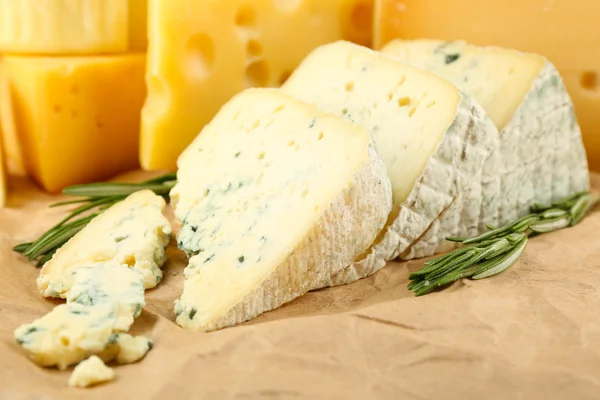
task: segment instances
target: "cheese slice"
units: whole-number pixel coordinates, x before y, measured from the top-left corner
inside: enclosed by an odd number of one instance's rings
[[[417,40],[413,41],[392,41],[381,51],[385,54],[430,70],[449,80],[476,99],[491,117],[500,132],[501,142],[501,164],[497,172],[500,179],[502,198],[498,222],[504,224],[528,213],[529,207],[535,202],[548,204],[576,192],[589,190],[589,174],[580,131],[572,104],[559,73],[551,63],[539,55],[521,53],[508,49],[475,46],[462,42],[448,42],[433,40]]]
[[[383,157],[392,183],[394,207],[385,230],[368,253],[347,269],[330,277],[319,285],[347,283],[373,273],[384,266],[385,262],[401,255],[407,258],[431,254],[443,250],[445,237],[473,235],[478,232],[484,209],[495,205],[494,186],[487,188],[493,169],[493,155],[498,145],[498,131],[479,106],[452,84],[430,72],[397,62],[367,48],[341,41],[317,48],[307,57],[281,89],[300,99],[315,103],[324,111],[338,114],[369,129]],[[493,212],[487,223],[495,223]]]
[[[81,363],[75,368],[68,381],[69,386],[84,388],[93,385],[113,380],[115,376],[114,370],[106,366],[100,358],[94,355]]]
[[[123,201],[116,204],[94,219],[57,251],[53,258],[44,265],[37,280],[38,289],[45,297],[60,297],[65,298],[75,282],[76,273],[79,268],[93,266],[97,264],[107,264],[126,265],[142,274],[145,289],[155,287],[162,278],[162,272],[160,268],[166,260],[165,249],[171,238],[171,226],[162,212],[165,206],[164,199],[147,190],[132,194]]]
[[[23,154],[27,170],[44,189],[51,192],[61,191],[65,186],[107,179],[119,173],[137,168],[138,162],[139,134],[139,115],[146,93],[144,81],[145,54],[127,54],[123,55],[83,57],[32,57],[10,56],[3,59],[5,77],[2,92],[8,91],[7,103],[2,103],[3,127],[6,136],[13,141],[18,140],[19,145],[10,147],[18,166],[19,152]],[[4,118],[5,113],[12,113],[10,117]]]
[[[391,189],[384,165],[377,152],[368,131],[341,118],[320,113],[316,107],[299,101],[275,89],[249,89],[234,97],[201,132],[179,159],[178,182],[171,194],[176,216],[184,224],[178,236],[178,246],[192,256],[186,269],[183,293],[175,306],[178,324],[187,329],[209,331],[240,323],[284,304],[312,289],[315,283],[345,267],[369,247],[383,227],[391,208]]]
[[[370,45],[373,0],[257,0],[253,1],[239,0],[224,1],[220,0],[196,1],[166,0],[149,0],[149,18],[148,23],[149,41],[147,77],[148,97],[143,110],[140,162],[144,169],[176,169],[176,159],[203,127],[232,96],[248,87],[272,87],[280,85],[304,57],[316,46],[343,38]]]

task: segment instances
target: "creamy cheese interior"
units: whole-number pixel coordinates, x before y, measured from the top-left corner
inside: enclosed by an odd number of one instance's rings
[[[396,40],[391,42],[381,50],[384,54],[434,72],[453,83],[474,98],[486,111],[499,130],[503,129],[531,89],[533,80],[537,77],[546,62],[544,58],[538,55],[521,53],[514,50],[491,47],[482,47],[471,45],[461,41],[450,42],[437,40]]]
[[[283,86],[283,90],[303,100],[317,104],[324,111],[344,116],[348,119],[366,127],[371,132],[383,158],[392,183],[394,204],[397,212],[399,204],[406,199],[446,131],[454,120],[461,97],[459,90],[452,84],[427,71],[403,64],[379,55],[366,48],[346,42],[340,41],[316,49],[302,63]]]
[[[202,327],[237,303],[289,257],[308,234],[336,196],[352,182],[353,176],[369,159],[370,136],[367,131],[340,118],[320,113],[314,106],[298,101],[276,89],[250,89],[234,97],[205,128],[179,159],[178,183],[171,194],[176,216],[184,223],[178,238],[178,246],[192,256],[185,272],[187,278],[181,299],[176,305],[177,320],[186,327]],[[298,277],[306,277],[301,272],[315,267],[309,259],[298,260]],[[332,258],[337,250],[333,248],[315,250],[332,252]],[[347,204],[348,210],[341,209],[339,213],[349,213],[353,204]],[[304,282],[286,282],[281,285],[299,285]]]

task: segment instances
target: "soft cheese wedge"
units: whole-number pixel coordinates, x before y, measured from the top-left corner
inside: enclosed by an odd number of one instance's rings
[[[41,270],[37,282],[38,289],[45,297],[66,297],[74,282],[76,269],[97,264],[124,264],[138,271],[144,278],[144,285],[146,289],[154,287],[162,280],[162,272],[160,268],[166,260],[165,249],[171,238],[171,226],[162,212],[165,206],[164,199],[148,190],[144,190],[133,194],[123,201],[113,206],[94,219],[81,231],[65,244]]]
[[[397,40],[390,43],[381,51],[385,54],[432,71],[449,80],[476,99],[486,111],[500,131],[501,145],[499,152],[500,164],[497,173],[500,178],[502,198],[497,222],[503,224],[527,213],[530,206],[535,202],[547,204],[575,192],[589,190],[589,177],[584,147],[572,104],[559,73],[551,63],[539,55],[522,53],[501,48],[473,46],[461,41],[449,42],[434,40],[422,40],[406,41]]]
[[[386,164],[393,188],[394,209],[390,216],[388,226],[368,253],[347,269],[332,276],[326,284],[342,284],[367,276],[384,266],[386,261],[401,255],[406,258],[433,254],[442,248],[446,236],[477,234],[483,208],[488,207],[483,194],[492,173],[490,156],[498,144],[497,130],[481,108],[454,85],[430,72],[398,62],[366,48],[341,41],[320,47],[311,53],[291,76],[282,89],[303,100],[313,102],[325,111],[342,115],[370,130]]]
[[[227,103],[179,158],[178,182],[171,194],[176,216],[184,224],[178,236],[178,246],[192,256],[185,272],[186,278],[182,295],[175,305],[178,324],[187,329],[209,331],[240,323],[281,305],[305,293],[322,280],[346,267],[369,247],[383,227],[391,209],[391,185],[384,166],[367,130],[338,117],[320,113],[315,106],[296,100],[276,89],[249,89],[237,95]]]

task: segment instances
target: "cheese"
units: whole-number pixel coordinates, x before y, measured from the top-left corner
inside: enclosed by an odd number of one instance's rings
[[[44,366],[58,366],[61,370],[94,354],[98,354],[106,361],[117,359],[119,363],[139,359],[149,350],[148,339],[142,337],[136,338],[120,333],[128,330],[145,305],[144,296],[143,276],[136,269],[131,269],[126,265],[109,265],[97,264],[93,267],[81,267],[74,272],[74,284],[67,296],[67,304],[58,306],[53,311],[31,323],[22,326],[15,330],[15,338],[30,355],[35,362]]]
[[[315,283],[345,267],[369,247],[383,227],[391,208],[391,186],[384,167],[367,131],[340,118],[320,113],[314,106],[298,101],[276,89],[249,89],[234,97],[201,132],[179,159],[178,182],[171,194],[176,216],[184,224],[178,236],[178,246],[192,256],[185,270],[186,279],[181,297],[176,303],[177,323],[186,329],[209,331],[240,323],[281,305],[307,292]]]
[[[64,369],[70,365],[77,363],[93,354],[99,353],[105,350],[108,345],[115,330],[117,319],[113,306],[108,303],[91,306],[75,303],[58,305],[48,314],[30,323],[21,326],[15,330],[14,335],[16,340],[28,353],[33,361],[42,366],[56,366],[60,369]]]
[[[452,84],[430,72],[397,62],[369,49],[346,42],[337,42],[317,48],[302,63],[282,88],[299,99],[314,102],[324,111],[342,115],[370,130],[386,164],[393,188],[393,209],[386,229],[368,253],[351,266],[319,283],[320,287],[324,285],[347,283],[373,273],[404,252],[419,248],[419,255],[429,255],[444,249],[444,239],[448,236],[466,236],[478,233],[483,208],[495,207],[494,187],[485,188],[493,173],[493,155],[498,145],[497,130],[481,108]],[[487,223],[495,223],[493,212]],[[406,259],[416,255],[409,252]]]
[[[535,202],[548,204],[576,192],[589,190],[589,175],[581,135],[572,104],[559,74],[552,64],[542,57],[534,54],[525,54],[501,48],[478,47],[461,42],[447,42],[431,40],[392,41],[382,51],[386,54],[435,72],[454,83],[477,100],[492,118],[500,132],[501,142],[500,151],[502,162],[497,173],[501,180],[502,203],[499,212],[499,223],[504,224],[528,213],[530,206]]]
[[[142,115],[142,129],[140,162],[144,169],[175,169],[177,157],[226,101],[244,88],[279,86],[303,58],[316,46],[343,38],[356,41],[362,44],[370,44],[372,0],[297,0],[216,1],[149,0],[149,39],[147,76],[148,96]]]
[[[92,306],[103,303],[111,304],[114,308],[117,319],[114,330],[127,331],[133,322],[134,318],[138,317],[145,305],[144,294],[144,284],[143,277],[138,271],[123,265],[97,265],[93,267],[82,266],[74,271],[74,283],[66,298],[68,303],[77,303]]]
[[[68,381],[69,386],[84,388],[93,385],[113,380],[115,375],[114,371],[105,365],[103,361],[98,356],[92,356],[81,363],[75,368]]]
[[[116,204],[94,219],[56,252],[52,259],[44,265],[37,280],[38,289],[45,297],[66,297],[73,284],[79,268],[93,266],[97,264],[107,264],[126,265],[142,274],[145,289],[155,287],[162,278],[162,272],[160,268],[166,259],[165,249],[170,240],[171,226],[162,213],[165,206],[164,200],[150,191],[144,190],[133,194],[123,201]]]
[[[12,117],[3,122],[4,133],[10,138],[19,138],[28,172],[48,191],[57,192],[69,185],[106,179],[116,174],[136,167],[139,141],[139,115],[146,93],[143,77],[144,73],[145,57],[142,53],[113,56],[77,57],[4,57],[4,70],[7,76],[3,83],[8,86],[9,104],[2,103],[3,112],[12,111]],[[9,123],[12,118],[14,125]]]
[[[50,55],[123,53],[129,51],[145,51],[147,45],[146,24],[147,11],[146,6],[147,0],[43,0],[0,0],[0,52],[26,54],[46,54]]]
[[[2,140],[2,131],[0,125],[0,210],[4,207],[6,203],[7,193],[7,182],[5,162],[5,157],[3,149]]]
[[[125,52],[128,46],[128,3],[123,0],[43,0],[0,0],[0,52],[9,53],[44,54],[84,54]]]
[[[7,75],[4,71],[2,59],[0,57],[0,131],[2,134],[2,142],[4,161],[7,173],[12,175],[25,176],[26,172],[25,162],[23,156],[20,142],[17,136],[17,131],[15,123],[15,117],[11,103],[10,86]]]
[[[129,43],[128,50],[133,51],[146,51],[148,43],[147,26],[147,14],[148,16],[147,4],[148,0],[128,0],[129,4],[128,35]]]
[[[544,55],[555,65],[564,79],[568,91],[573,100],[577,117],[581,126],[590,164],[595,169],[600,169],[600,143],[598,132],[600,128],[600,115],[597,111],[600,107],[600,46],[600,31],[596,28],[600,12],[600,2],[591,0],[556,1],[533,0],[476,1],[472,0],[375,0],[374,45],[378,49],[393,39],[422,39],[465,40],[475,45],[490,46],[500,46]]]
[[[153,342],[148,338],[141,336],[136,337],[126,334],[119,334],[116,343],[118,347],[118,351],[115,358],[118,364],[130,364],[138,361],[146,355],[153,346]]]

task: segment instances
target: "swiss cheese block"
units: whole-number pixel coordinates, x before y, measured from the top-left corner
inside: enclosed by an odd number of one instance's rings
[[[128,54],[124,55],[83,57],[5,57],[3,61],[5,75],[3,92],[8,91],[7,102],[1,105],[3,115],[9,113],[8,117],[2,119],[5,135],[13,141],[12,152],[15,163],[19,164],[19,153],[23,153],[26,169],[47,191],[56,192],[69,185],[107,179],[118,173],[136,168],[138,160],[140,113],[146,92],[144,81],[145,54]],[[19,145],[13,143],[18,139]]]
[[[448,42],[433,40],[397,41],[390,42],[382,51],[386,54],[430,70],[451,81],[478,101],[491,117],[500,132],[501,144],[500,152],[501,164],[497,172],[501,180],[502,201],[498,223],[503,224],[528,213],[529,207],[535,202],[548,204],[573,193],[589,189],[589,175],[581,135],[572,104],[561,78],[554,66],[543,57],[500,48],[469,45],[464,42]]]
[[[179,158],[178,182],[171,194],[176,216],[184,224],[178,236],[178,246],[192,256],[185,270],[186,279],[181,297],[176,303],[177,322],[186,329],[209,331],[240,323],[281,305],[303,294],[327,277],[343,269],[368,248],[384,226],[391,208],[391,187],[385,168],[367,130],[342,118],[321,113],[312,105],[296,100],[276,89],[247,89],[227,103]]]
[[[99,264],[107,264],[126,265],[136,270],[142,275],[145,289],[155,287],[160,281],[162,277],[161,267],[166,260],[165,248],[170,240],[171,226],[162,212],[165,206],[164,199],[147,190],[133,194],[110,208],[95,218],[56,252],[52,259],[43,266],[37,281],[38,288],[43,296],[66,298],[75,281],[78,269]]]
[[[593,169],[600,169],[600,115],[597,111],[600,106],[600,31],[597,27],[600,16],[600,2],[593,0],[515,0],[493,1],[469,0],[375,0],[374,43],[377,50],[395,38],[412,39],[422,39],[464,40],[475,45],[490,46],[500,46],[544,55],[555,65],[564,79],[568,91],[573,100],[578,120],[581,126],[590,164]]]
[[[478,233],[483,209],[493,209],[497,197],[486,186],[493,172],[491,156],[498,146],[497,130],[481,108],[451,83],[430,72],[395,61],[369,49],[350,43],[341,41],[317,48],[305,59],[281,89],[296,97],[316,104],[324,111],[339,114],[369,129],[383,157],[392,183],[394,207],[385,230],[367,254],[347,269],[332,276],[322,285],[346,283],[368,275],[383,267],[386,261],[401,255],[406,258],[428,255],[444,249],[444,239],[448,236],[466,236]],[[495,223],[493,212],[488,222]]]
[[[69,386],[82,388],[101,383],[113,380],[115,376],[114,370],[105,365],[103,360],[94,355],[81,363],[75,368],[68,381]]]
[[[306,54],[319,45],[343,38],[370,45],[372,0],[279,0],[233,1],[211,0],[202,1],[166,0],[149,0],[149,38],[147,79],[148,97],[142,115],[141,164],[144,169],[175,169],[177,157],[226,101],[244,88],[280,86]]]

